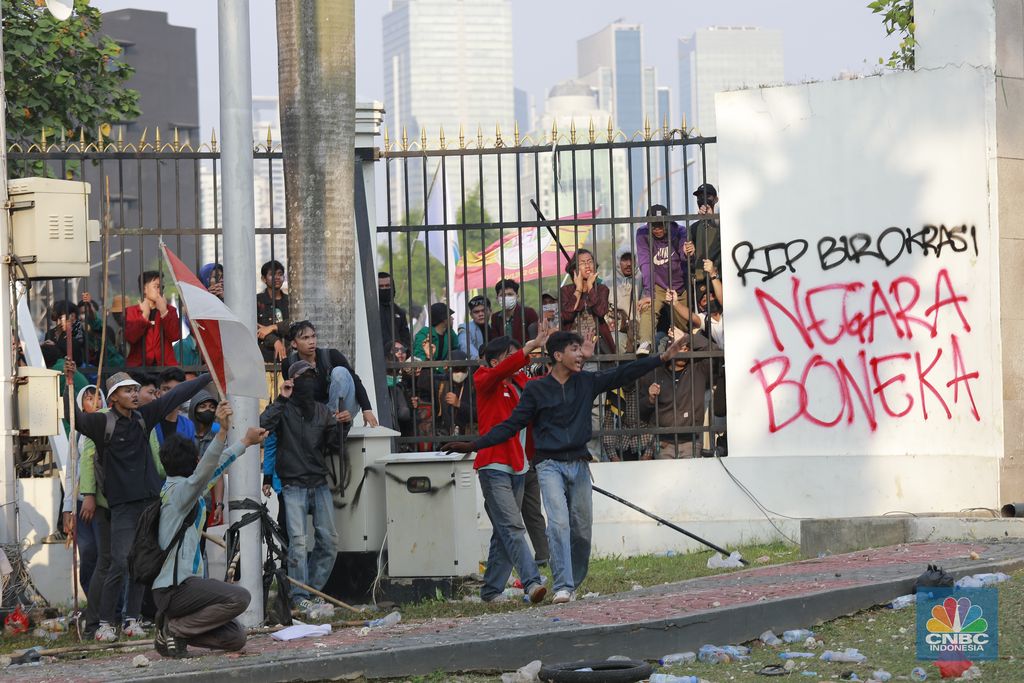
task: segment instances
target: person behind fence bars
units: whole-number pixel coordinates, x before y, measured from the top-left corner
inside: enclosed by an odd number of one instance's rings
[[[541,294],[542,306],[538,322],[530,325],[527,329],[527,339],[533,339],[537,336],[541,326],[557,327],[558,309],[558,299],[548,293],[545,292]]]
[[[618,351],[625,353],[635,352],[636,348],[637,306],[637,286],[634,267],[634,258],[632,252],[626,251],[619,255],[618,268],[608,314],[605,319],[613,331]]]
[[[650,207],[647,213],[650,221],[638,229],[635,236],[636,242],[637,260],[642,277],[641,297],[638,302],[640,342],[637,347],[637,355],[649,355],[653,349],[656,320],[660,321],[667,292],[671,291],[685,295],[688,285],[688,258],[684,252],[686,237],[686,229],[674,221],[668,222],[663,217],[670,214],[665,205],[655,204]]]
[[[257,335],[261,352],[266,363],[285,360],[288,353],[287,347],[289,324],[289,296],[283,290],[285,270],[283,265],[278,260],[270,260],[261,266],[261,278],[265,286],[264,291],[258,293],[256,298],[257,320]]]
[[[498,311],[492,315],[490,333],[492,338],[503,336],[509,336],[522,346],[530,338],[527,330],[538,322],[539,317],[535,309],[523,306],[519,299],[520,284],[514,280],[505,278],[495,285],[495,291],[498,298]]]
[[[561,330],[574,332],[584,339],[599,337],[599,348],[602,353],[611,354],[616,353],[616,345],[610,329],[605,319],[609,309],[609,288],[599,281],[596,262],[591,251],[580,248],[566,266],[566,273],[572,281],[560,287],[561,311]]]
[[[399,341],[407,347],[411,344],[411,335],[408,323],[408,317],[406,312],[394,299],[394,293],[393,280],[389,272],[380,271],[378,275],[378,297],[380,317],[382,346],[386,348],[391,341]]]
[[[704,423],[705,393],[709,386],[710,367],[707,358],[670,358],[639,381],[644,393],[640,401],[640,418],[650,426],[681,429],[702,427]],[[678,459],[700,457],[703,438],[702,433],[659,434],[660,443],[655,456],[659,459]],[[678,328],[671,328],[670,338],[683,343],[681,352],[710,350],[716,348],[701,334],[691,335]]]
[[[458,339],[452,327],[452,316],[454,312],[448,305],[442,302],[435,302],[429,308],[429,325],[422,328],[418,331],[413,342],[412,349],[415,358],[426,361],[445,360],[449,359],[451,351],[458,348]]]
[[[139,383],[126,373],[120,372],[107,379],[107,400],[111,412],[88,414],[75,405],[76,428],[96,444],[96,477],[109,505],[109,527],[106,534],[110,555],[109,571],[100,587],[95,574],[90,589],[89,604],[98,603],[99,614],[94,636],[97,641],[112,642],[118,637],[114,627],[117,616],[117,606],[127,574],[127,560],[138,520],[145,508],[158,497],[163,477],[154,460],[155,455],[150,445],[149,434],[173,406],[178,406],[190,399],[211,381],[209,373],[177,385],[174,389],[144,405],[140,405]],[[140,620],[142,601],[145,587],[129,578],[129,588],[122,635],[129,637],[146,634]],[[74,368],[74,362],[68,362],[68,371]],[[101,527],[101,546],[104,541]]]
[[[548,522],[547,530],[555,592],[553,603],[569,603],[587,575],[591,548],[592,516],[592,490],[587,443],[592,437],[591,406],[596,396],[635,380],[672,358],[682,346],[681,338],[660,355],[636,360],[605,371],[591,372],[582,370],[585,357],[592,348],[592,342],[587,344],[575,333],[560,331],[550,335],[546,346],[548,354],[554,361],[551,372],[544,377],[528,382],[512,415],[471,442],[450,442],[444,446],[445,451],[467,453],[506,442],[532,422],[535,451],[534,459]]]
[[[281,385],[279,394],[260,416],[260,427],[276,434],[275,470],[281,482],[288,538],[288,575],[318,591],[326,584],[334,565],[338,544],[334,518],[335,510],[331,490],[328,485],[328,469],[325,458],[341,456],[342,430],[353,421],[349,411],[334,411],[316,400],[319,368],[304,360],[298,360],[289,365],[287,379]],[[306,614],[326,611],[326,604],[318,598],[312,598],[305,588],[293,586],[291,590],[293,606]],[[268,497],[272,494],[272,479],[265,474],[263,480],[263,494]],[[307,515],[312,515],[312,528],[308,526]]]
[[[471,319],[458,327],[458,347],[470,359],[478,359],[482,348],[490,337],[489,322],[491,311],[491,303],[489,299],[481,294],[470,299],[468,306]]]
[[[456,435],[472,433],[477,419],[475,392],[472,376],[475,366],[453,365],[450,369],[450,373],[440,373],[436,388],[440,435]],[[451,351],[450,360],[456,363],[465,363],[468,359],[466,354],[458,349]]]
[[[162,444],[160,455],[167,477],[160,491],[160,511],[158,541],[162,549],[170,551],[153,585],[154,597],[157,607],[157,631],[153,647],[164,657],[186,656],[188,645],[230,651],[242,650],[246,642],[246,629],[234,619],[248,607],[251,597],[247,589],[239,585],[204,577],[205,565],[200,542],[209,512],[204,497],[230,466],[248,447],[260,444],[268,432],[259,428],[249,428],[241,440],[225,448],[232,412],[230,404],[225,401],[217,405],[216,414],[219,430],[200,458],[194,440],[171,434]],[[182,528],[184,532],[179,543],[172,544]]]
[[[699,284],[706,284],[706,272],[700,267],[705,258],[713,261],[717,273],[721,268],[720,223],[715,214],[718,201],[717,189],[709,183],[703,183],[693,193],[698,206],[698,212],[703,218],[690,225],[684,249],[694,281]]]
[[[673,301],[673,305],[681,318],[689,320],[694,328],[710,338],[719,349],[725,350],[724,335],[723,292],[719,271],[712,260],[704,259],[702,271],[705,275],[705,281],[710,281],[712,288],[710,300],[706,293],[702,295],[698,303],[701,310],[692,313],[680,300]],[[710,359],[713,391],[713,395],[705,398],[712,403],[712,423],[720,432],[716,439],[716,447],[718,455],[728,455],[727,435],[722,431],[725,427],[727,403],[724,359]]]
[[[223,301],[224,297],[224,268],[222,264],[218,263],[209,263],[203,265],[197,273],[199,279],[203,286],[212,294]]]
[[[338,349],[318,347],[317,331],[312,322],[303,320],[291,324],[290,329],[293,351],[281,364],[282,377],[289,378],[290,366],[299,361],[304,361],[316,369],[315,377],[314,400],[327,405],[332,412],[339,411],[348,412],[353,418],[361,412],[364,424],[376,428],[378,423],[364,385],[346,357]]]
[[[406,367],[389,367],[386,371],[386,378],[392,414],[392,423],[403,437],[412,437],[415,433],[416,416],[419,400],[413,389],[413,380],[422,370],[408,366],[409,356],[407,345],[394,339],[385,347],[386,361],[392,363],[406,365]],[[405,452],[412,450],[411,444],[402,443],[398,451]]]
[[[178,365],[172,343],[180,339],[181,334],[179,317],[176,308],[167,301],[163,294],[164,290],[160,273],[156,271],[145,271],[139,278],[140,291],[142,295],[139,304],[129,307],[126,314],[124,337],[130,348],[126,363],[128,367],[151,366],[169,366]]]
[[[81,368],[87,364],[87,350],[84,326],[79,318],[78,307],[68,301],[62,300],[54,303],[50,308],[49,319],[55,324],[46,332],[44,340],[52,342],[65,354],[67,346],[67,331],[70,325],[71,333],[71,338],[72,357]]]

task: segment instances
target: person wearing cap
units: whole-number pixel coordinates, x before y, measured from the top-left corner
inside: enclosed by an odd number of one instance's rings
[[[647,213],[650,221],[638,229],[636,235],[636,245],[637,259],[642,277],[642,289],[638,307],[640,314],[639,344],[637,348],[637,355],[649,355],[654,347],[655,317],[660,317],[667,292],[686,293],[688,286],[688,258],[683,250],[687,231],[675,221],[668,221],[663,217],[670,214],[665,205],[655,204],[650,207]]]
[[[720,223],[715,214],[718,201],[717,189],[709,183],[703,183],[693,193],[698,206],[698,212],[703,218],[689,226],[689,234],[684,249],[689,260],[690,270],[696,283],[704,283],[706,276],[702,264],[705,259],[712,260],[716,273],[721,269]]]
[[[413,344],[413,354],[416,359],[429,361],[446,360],[452,350],[458,348],[458,340],[451,328],[453,310],[446,304],[442,302],[436,302],[430,306],[430,325],[422,328],[417,332]]]
[[[109,569],[103,582],[93,581],[90,587],[89,603],[99,605],[99,622],[94,636],[97,641],[112,642],[118,638],[114,628],[118,599],[122,592],[124,578],[127,574],[127,560],[139,518],[148,505],[158,497],[163,483],[150,446],[149,434],[173,408],[189,400],[211,381],[209,373],[179,385],[144,406],[139,403],[139,384],[125,372],[117,372],[106,381],[107,401],[111,412],[116,416],[110,436],[106,435],[108,415],[104,413],[87,413],[75,405],[76,429],[96,444],[96,470],[101,479],[98,483],[109,504],[110,521],[107,542],[110,549]],[[131,582],[125,609],[127,620],[122,633],[128,637],[145,634],[140,617],[144,586]],[[67,371],[75,367],[71,361]]]
[[[300,582],[319,590],[323,588],[333,569],[338,545],[333,498],[327,481],[328,473],[326,458],[340,456],[343,424],[351,424],[352,416],[347,410],[335,412],[316,400],[318,367],[300,358],[289,365],[287,378],[281,385],[279,394],[260,416],[260,427],[276,435],[276,445],[274,469],[281,482],[288,538],[288,575]],[[306,589],[292,585],[291,592],[293,606],[306,614],[322,609],[323,601],[312,598]],[[264,473],[263,492],[268,498],[272,491],[272,477]],[[313,521],[311,529],[306,518],[310,513]]]
[[[312,322],[308,320],[293,322],[289,329],[293,351],[281,364],[281,373],[284,378],[288,378],[291,365],[298,361],[304,361],[316,368],[316,385],[314,395],[315,400],[328,406],[332,411],[338,410],[339,400],[345,410],[353,416],[362,412],[364,424],[376,428],[378,423],[364,385],[348,360],[338,349],[319,347],[316,329]]]
[[[180,323],[177,311],[164,297],[162,279],[158,271],[144,271],[139,279],[141,296],[140,303],[129,308],[126,313],[125,330],[125,340],[131,345],[126,364],[130,367],[147,366],[164,366],[177,365],[172,342],[179,340],[181,335]]]
[[[470,321],[459,326],[458,333],[458,347],[470,359],[478,359],[480,355],[480,350],[489,338],[489,323],[491,304],[489,299],[481,294],[470,299],[469,303]]]

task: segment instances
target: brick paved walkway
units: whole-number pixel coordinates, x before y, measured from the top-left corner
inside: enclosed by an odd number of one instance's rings
[[[511,670],[535,658],[558,657],[562,660],[619,654],[652,659],[673,649],[694,649],[704,642],[740,642],[754,638],[766,628],[782,629],[799,627],[881,603],[906,592],[928,563],[939,563],[957,576],[992,570],[1010,571],[1024,566],[1024,541],[910,544],[727,573],[555,606],[551,605],[511,613],[413,622],[361,636],[358,628],[339,628],[329,636],[279,643],[264,635],[252,636],[243,654],[228,655],[205,653],[183,661],[163,660],[151,650],[142,650],[152,662],[148,668],[131,668],[131,660],[139,651],[85,660],[50,660],[40,665],[4,669],[2,679],[13,681],[208,680],[234,678],[248,681],[319,680],[361,670],[372,676],[402,676],[439,670]],[[980,553],[981,560],[970,560],[971,550]]]

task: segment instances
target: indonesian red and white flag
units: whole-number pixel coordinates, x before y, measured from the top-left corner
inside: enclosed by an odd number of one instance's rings
[[[255,334],[218,298],[207,290],[193,272],[181,262],[165,244],[161,242],[161,248],[168,263],[171,275],[178,290],[190,322],[192,334],[197,337],[197,345],[219,389],[226,394],[257,398],[265,398],[267,390],[262,357]]]

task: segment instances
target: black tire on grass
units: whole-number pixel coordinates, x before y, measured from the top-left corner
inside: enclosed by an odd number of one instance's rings
[[[553,683],[634,683],[648,678],[653,671],[653,667],[645,662],[629,660],[599,660],[541,666],[539,677],[542,681],[549,681]],[[577,671],[588,667],[593,671]]]

